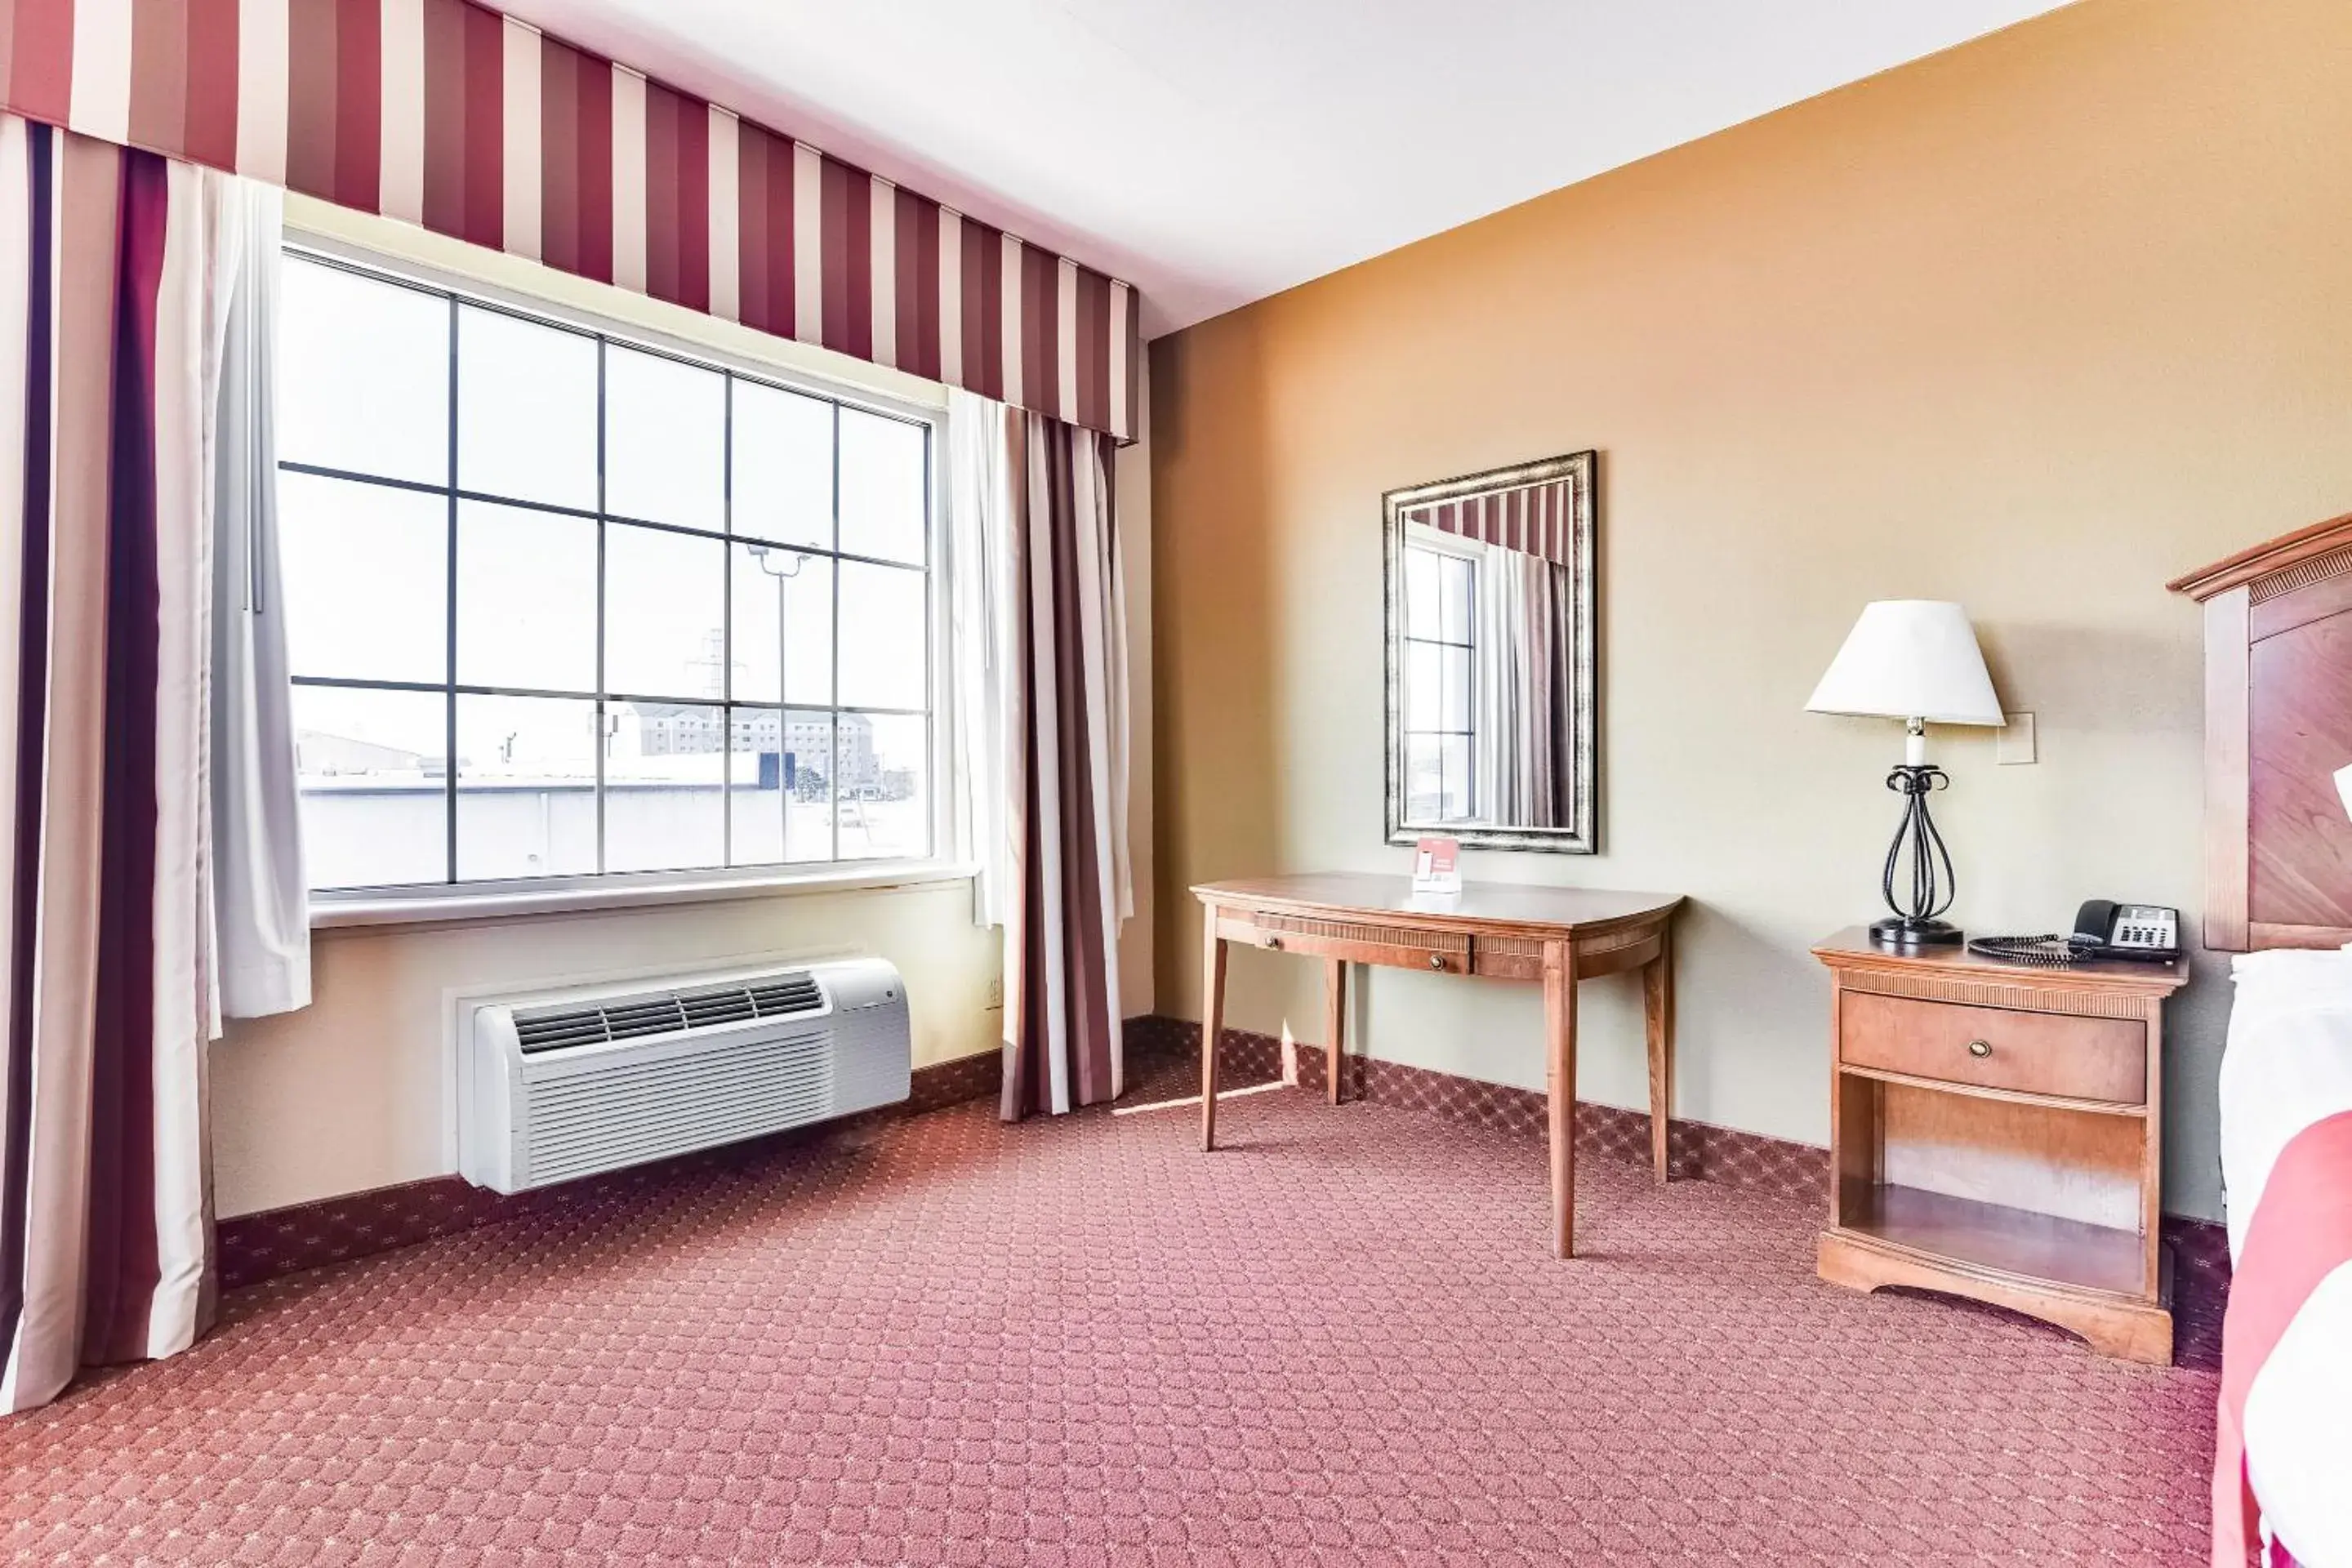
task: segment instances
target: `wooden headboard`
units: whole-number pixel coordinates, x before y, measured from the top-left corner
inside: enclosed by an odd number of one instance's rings
[[[2352,762],[2352,514],[2280,537],[2175,581],[2168,587],[2200,600],[2204,608],[2206,652],[2205,781],[2206,947],[2230,952],[2277,947],[2333,947],[2352,942],[2352,826],[2332,776]]]

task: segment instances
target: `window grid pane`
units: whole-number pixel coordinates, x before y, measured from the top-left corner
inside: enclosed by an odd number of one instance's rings
[[[1449,552],[1410,544],[1405,552],[1406,610],[1403,642],[1403,717],[1401,730],[1407,821],[1442,825],[1470,821],[1475,817],[1476,651],[1475,604],[1478,587],[1475,563]]]
[[[404,543],[398,590],[350,574],[303,591],[363,608],[368,625],[398,626],[411,650],[379,671],[326,652],[294,668],[299,712],[361,717],[298,727],[308,755],[324,770],[305,820],[336,839],[315,863],[339,868],[319,887],[435,885],[521,877],[924,858],[935,852],[930,561],[932,426],[764,381],[343,262],[289,251],[289,270],[349,277],[433,300],[447,320],[446,396],[426,412],[447,429],[442,474],[331,468],[334,482],[404,502],[420,519],[446,516],[436,551]],[[633,375],[718,388],[719,450],[679,454],[656,428],[674,412],[613,383],[616,363]],[[351,809],[376,793],[399,794],[413,822],[378,846]],[[437,733],[387,749],[366,736],[370,700],[415,730],[437,713]],[[682,455],[695,476],[716,462],[717,490],[670,497],[651,472]],[[844,424],[856,449],[855,493],[844,499]],[[409,582],[419,564],[446,573],[429,595]],[[279,465],[291,484],[318,470],[291,453]],[[429,867],[416,860],[418,834],[439,838]],[[367,594],[425,600],[413,615]],[[396,773],[385,793],[351,776]]]
[[[469,882],[580,874],[596,869],[596,723],[594,702],[583,699],[460,695],[456,699],[458,749],[451,778],[456,801],[458,850],[456,880]]]

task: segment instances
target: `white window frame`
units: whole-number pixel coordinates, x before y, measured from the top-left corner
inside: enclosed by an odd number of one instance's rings
[[[945,408],[691,337],[515,289],[435,264],[288,225],[282,248],[507,311],[855,407],[923,424],[929,430],[926,569],[929,643],[926,716],[931,852],[928,856],[630,872],[604,871],[499,880],[450,881],[310,891],[310,923],[315,929],[453,921],[724,900],[773,895],[874,889],[969,879],[979,870],[957,838],[951,699],[954,672]]]
[[[1490,787],[1478,763],[1479,743],[1485,732],[1483,704],[1485,679],[1480,659],[1485,647],[1475,633],[1486,607],[1486,595],[1491,591],[1488,545],[1415,521],[1407,523],[1402,547],[1466,561],[1473,570],[1471,667],[1469,729],[1462,732],[1469,750],[1469,816],[1462,818],[1421,820],[1406,816],[1407,826],[1439,832],[1484,824],[1485,792]],[[1410,753],[1410,740],[1413,734],[1447,734],[1451,731],[1410,729],[1401,702],[1398,721],[1400,767]],[[1438,639],[1412,639],[1409,625],[1402,625],[1399,635],[1401,647],[1415,640],[1433,642]]]

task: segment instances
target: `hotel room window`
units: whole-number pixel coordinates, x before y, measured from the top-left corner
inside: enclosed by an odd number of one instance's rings
[[[918,413],[873,407],[323,255],[288,251],[278,317],[279,528],[306,855],[315,889],[379,889],[929,858],[934,854],[932,487],[934,426]]]
[[[1402,738],[1404,742],[1405,791],[1410,821],[1424,824],[1465,823],[1475,819],[1476,658],[1475,613],[1479,563],[1472,550],[1451,548],[1461,542],[1417,528],[1426,538],[1408,543],[1403,552],[1405,597]]]

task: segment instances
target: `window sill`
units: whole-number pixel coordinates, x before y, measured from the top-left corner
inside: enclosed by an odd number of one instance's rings
[[[806,872],[752,875],[719,873],[699,877],[664,876],[635,879],[603,878],[572,879],[547,886],[507,886],[451,891],[438,889],[313,895],[309,923],[314,931],[393,926],[467,924],[501,920],[593,913],[777,897],[882,890],[970,880],[979,873],[977,866],[958,862],[892,862]]]

